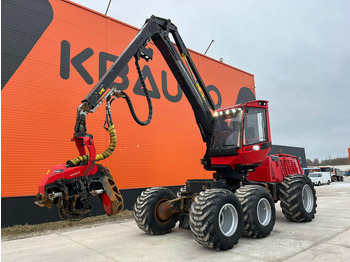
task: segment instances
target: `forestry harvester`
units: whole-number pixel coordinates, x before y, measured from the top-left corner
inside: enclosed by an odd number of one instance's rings
[[[139,196],[134,206],[134,216],[138,227],[149,234],[160,235],[170,232],[178,221],[181,228],[190,229],[196,241],[204,246],[216,249],[225,250],[232,248],[242,235],[255,238],[267,237],[273,229],[276,215],[275,204],[279,200],[284,215],[287,219],[297,222],[309,222],[314,218],[316,211],[316,197],[313,184],[308,177],[304,176],[297,157],[284,154],[268,155],[271,148],[271,138],[269,122],[268,102],[262,100],[252,101],[223,108],[216,109],[203,81],[175,25],[169,20],[152,16],[145,23],[133,40],[82,102],[77,111],[75,130],[73,140],[81,156],[62,164],[51,167],[40,183],[37,205],[49,207],[57,206],[62,219],[81,219],[92,211],[88,198],[95,195],[101,199],[106,214],[113,215],[123,210],[123,199],[108,169],[96,162],[111,156],[116,146],[116,134],[111,115],[111,103],[118,98],[126,99],[133,117],[138,124],[145,125],[150,123],[153,112],[152,105],[138,61],[142,58],[147,61],[153,58],[153,50],[146,45],[151,41],[160,51],[191,106],[202,137],[207,147],[205,155],[201,161],[204,168],[209,171],[214,171],[212,179],[202,179],[188,180],[183,188],[176,195],[169,189],[162,187],[149,188]],[[129,97],[126,93],[111,86],[114,80],[133,57],[148,104],[149,115],[145,122],[140,121],[136,115]],[[106,100],[106,118],[105,127],[110,135],[110,146],[104,153],[96,155],[92,135],[86,133],[86,115],[95,111]],[[171,35],[176,45],[170,39]]]

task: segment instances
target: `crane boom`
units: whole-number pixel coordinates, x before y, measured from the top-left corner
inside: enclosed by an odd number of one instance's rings
[[[83,104],[78,108],[77,122],[75,132],[80,134],[86,131],[85,122],[85,115],[90,112],[93,112],[101,103],[111,87],[112,83],[118,75],[133,57],[137,58],[142,58],[148,61],[152,59],[153,55],[153,49],[145,47],[151,39],[161,53],[176,79],[192,107],[195,117],[203,138],[203,141],[208,143],[212,133],[213,123],[213,118],[211,110],[215,110],[215,106],[197,69],[188,51],[177,30],[177,27],[168,19],[151,16],[145,23],[133,40],[104,75],[90,92],[82,101]],[[170,39],[169,34],[175,39],[176,47]],[[183,60],[186,60],[187,68]]]

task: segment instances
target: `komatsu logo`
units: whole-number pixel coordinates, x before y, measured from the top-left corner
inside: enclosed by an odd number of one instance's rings
[[[89,59],[94,55],[94,50],[88,47],[78,53],[71,51],[71,46],[69,42],[64,39],[61,43],[60,70],[60,74],[61,78],[66,80],[70,78],[71,70],[75,70],[88,85],[91,85],[95,82],[89,71],[84,67],[83,63]],[[161,72],[161,90],[165,98],[171,102],[179,102],[182,98],[183,93],[181,88],[177,85],[177,94],[170,94],[168,90],[167,77],[167,72],[163,69]],[[157,99],[161,99],[161,94],[155,81],[150,66],[146,65],[142,68],[142,72],[145,79],[149,81],[151,88],[148,86],[150,97]],[[99,79],[104,75],[107,70],[107,62],[115,62],[118,56],[104,52],[99,52]],[[128,76],[129,70],[128,64],[125,67],[117,77],[122,81],[114,82],[110,86],[116,86],[118,90],[124,90],[128,89],[130,84]],[[221,108],[222,100],[220,92],[217,87],[213,85],[206,86],[207,92],[215,92],[217,96],[216,108]],[[135,94],[144,96],[140,80],[139,78],[132,89]]]

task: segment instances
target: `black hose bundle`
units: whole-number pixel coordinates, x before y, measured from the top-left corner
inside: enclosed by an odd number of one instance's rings
[[[153,108],[151,99],[148,91],[145,84],[143,75],[138,62],[138,58],[135,57],[135,63],[141,84],[147,100],[149,112],[148,117],[146,121],[142,121],[138,118],[136,114],[132,103],[130,98],[129,97],[126,93],[122,91],[121,93],[123,94],[123,98],[125,98],[130,110],[132,116],[135,121],[136,122],[140,125],[144,126],[148,125],[151,121],[153,116]]]
[[[141,121],[137,116],[130,98],[125,92],[121,91],[119,92],[126,101],[129,107],[131,114],[133,118],[139,125],[144,126],[148,125],[151,121],[153,116],[153,108],[151,99],[148,91],[145,84],[143,75],[138,62],[139,58],[135,56],[135,63],[141,84],[147,100],[149,112],[148,117],[146,121]],[[108,149],[104,153],[96,155],[95,161],[103,160],[109,157],[113,153],[116,146],[117,139],[116,137],[116,133],[112,119],[110,108],[111,103],[119,96],[115,95],[112,99],[112,96],[107,97],[107,100],[105,128],[109,132],[110,136],[110,144]],[[70,167],[79,165],[81,163],[89,161],[89,155],[83,155],[71,160],[67,161],[66,165]]]

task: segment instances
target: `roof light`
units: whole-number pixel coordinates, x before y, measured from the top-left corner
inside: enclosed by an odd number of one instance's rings
[[[214,112],[214,117],[217,117],[219,115],[218,112]]]
[[[235,113],[236,113],[236,109],[232,109],[232,112]]]
[[[223,114],[222,110],[220,113],[220,116],[224,115]]]
[[[226,110],[226,114],[228,115],[230,113],[229,110]]]

